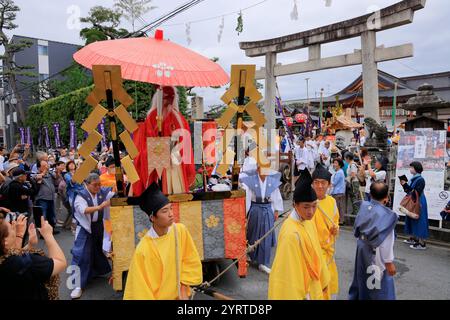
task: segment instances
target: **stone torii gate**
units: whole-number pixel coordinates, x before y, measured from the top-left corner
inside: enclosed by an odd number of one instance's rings
[[[379,122],[379,100],[377,63],[397,59],[413,57],[413,47],[411,43],[386,48],[382,46],[376,47],[376,33],[385,30],[412,23],[415,11],[425,8],[426,0],[404,0],[379,11],[355,18],[326,26],[276,38],[266,40],[250,42],[241,42],[240,47],[248,57],[254,57],[265,56],[266,67],[257,71],[256,76],[257,80],[265,79],[265,94],[264,111],[267,119],[266,128],[270,133],[275,127],[275,110],[274,105],[276,90],[276,77],[328,69],[362,64],[363,83],[364,117],[371,117]],[[321,44],[339,41],[355,37],[361,37],[361,49],[345,55],[321,58]],[[309,48],[309,60],[285,65],[277,64],[277,53]]]

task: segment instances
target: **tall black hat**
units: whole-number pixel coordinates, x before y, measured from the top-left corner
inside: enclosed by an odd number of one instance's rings
[[[138,203],[141,209],[148,215],[152,215],[156,214],[159,210],[165,206],[170,203],[169,199],[162,193],[159,187],[156,183],[151,184],[138,198]]]
[[[319,163],[318,163],[312,175],[312,180],[320,179],[327,180],[329,183],[331,180],[332,174],[322,165]]]
[[[312,183],[312,178],[308,170],[306,169],[305,169],[300,176],[296,184],[296,186],[293,197],[294,203],[305,202],[313,202],[317,200],[317,196],[314,190],[311,185]]]

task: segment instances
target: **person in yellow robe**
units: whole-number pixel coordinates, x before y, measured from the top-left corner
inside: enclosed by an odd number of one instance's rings
[[[320,164],[318,164],[312,176],[313,181],[312,186],[318,198],[317,208],[313,218],[317,231],[324,258],[330,274],[330,282],[325,299],[336,299],[339,290],[338,283],[338,272],[334,256],[335,252],[335,244],[339,229],[339,213],[335,199],[327,194],[327,191],[330,186],[331,177],[331,173]]]
[[[315,192],[311,186],[312,180],[309,171],[305,170],[300,177],[297,183],[294,193],[294,207],[290,215],[283,224],[278,237],[278,245],[269,280],[268,297],[271,300],[322,300],[329,294],[327,292],[330,280],[330,275],[321,248],[317,230],[315,224],[312,220],[315,214],[317,206],[317,197]]]
[[[156,184],[152,184],[140,197],[140,208],[148,214],[152,223],[152,229],[142,238],[135,251],[129,270],[124,295],[124,300],[187,300],[191,294],[190,287],[202,284],[202,266],[199,255],[189,231],[183,224],[175,223],[171,205],[167,197],[161,192]]]

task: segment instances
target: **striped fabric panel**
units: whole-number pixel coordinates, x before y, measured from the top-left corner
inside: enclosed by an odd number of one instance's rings
[[[245,256],[247,242],[246,237],[246,222],[245,197],[238,198],[226,199],[225,198],[223,207],[224,213],[224,228],[225,250],[225,258],[234,259],[240,258],[239,263],[239,268],[238,272],[239,276],[245,276],[247,273],[246,254]]]
[[[201,201],[190,201],[186,202],[179,203],[179,212],[180,222],[186,226],[190,233],[196,246],[201,260],[203,260],[204,254],[203,241],[202,218],[202,205]]]
[[[179,204],[180,203],[172,203],[172,208],[174,217],[174,221],[177,223],[181,222],[180,221],[180,216],[179,209],[180,211]]]
[[[223,214],[223,200],[214,200],[210,201],[202,201],[203,234],[204,260],[217,259],[221,259],[225,257],[224,231]]]

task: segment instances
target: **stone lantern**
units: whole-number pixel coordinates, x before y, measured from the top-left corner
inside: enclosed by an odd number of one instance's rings
[[[439,109],[450,108],[450,102],[446,102],[436,95],[434,93],[434,87],[429,84],[424,84],[419,87],[417,96],[409,99],[406,103],[400,106],[405,110],[416,112],[416,117],[413,119],[405,122],[405,131],[412,131],[416,128],[432,128],[435,130],[445,130],[445,122],[438,120]]]

